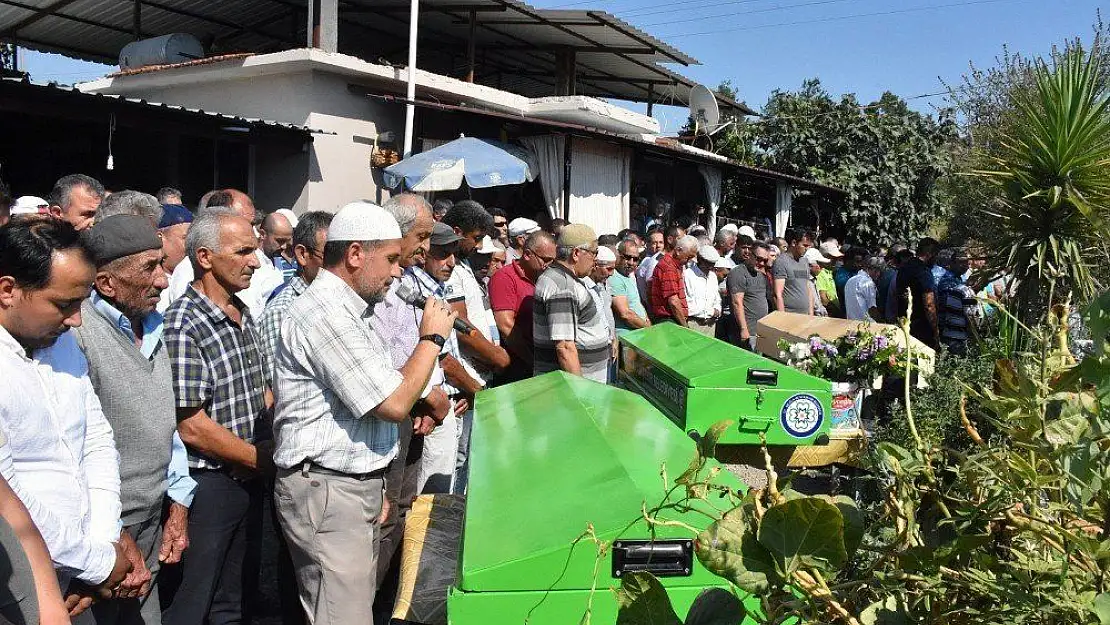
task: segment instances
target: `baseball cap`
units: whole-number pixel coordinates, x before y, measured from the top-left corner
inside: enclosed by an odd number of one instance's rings
[[[599,246],[595,262],[600,263],[609,263],[611,264],[616,262],[616,255],[608,246]]]
[[[540,225],[535,221],[527,218],[519,217],[509,222],[508,229],[508,234],[512,237],[530,234],[540,230]]]
[[[839,242],[835,239],[828,239],[819,246],[820,253],[829,258],[839,258],[844,256],[840,249]]]
[[[738,235],[744,235],[754,240],[756,239],[756,234],[753,228],[748,225],[744,225],[738,229]]]
[[[704,245],[699,248],[698,255],[699,257],[709,263],[715,263],[721,258],[719,253],[712,245]]]
[[[175,225],[191,223],[194,219],[192,214],[188,209],[181,205],[177,204],[162,204],[163,211],[162,217],[158,224],[158,229],[168,228]]]
[[[440,246],[447,246],[458,242],[462,238],[455,233],[454,229],[450,226],[441,222],[435,222],[429,241],[431,245]]]
[[[353,202],[340,209],[335,215],[328,230],[327,241],[373,241],[401,239],[402,235],[397,221],[389,212],[377,205],[369,202]]]
[[[49,202],[42,198],[35,196],[21,196],[14,201],[10,208],[10,215],[38,214],[46,211],[49,207]]]
[[[804,257],[808,262],[810,264],[828,264],[832,260],[826,257],[818,249],[810,248],[805,252]]]
[[[597,240],[597,236],[594,230],[589,226],[582,224],[568,224],[564,228],[559,237],[558,242],[558,246],[571,247],[583,247],[595,244]]]

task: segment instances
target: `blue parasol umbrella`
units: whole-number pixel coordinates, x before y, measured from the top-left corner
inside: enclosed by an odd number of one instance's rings
[[[528,151],[520,147],[496,141],[467,137],[462,137],[425,152],[414,154],[384,169],[384,184],[391,189],[402,185],[412,191],[441,191],[458,189],[464,180],[470,188],[482,188],[518,184],[534,180],[537,168],[533,158]]]

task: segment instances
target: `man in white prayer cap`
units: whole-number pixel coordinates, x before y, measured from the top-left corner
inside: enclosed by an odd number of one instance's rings
[[[426,391],[431,374],[457,316],[444,301],[429,296],[423,310],[417,346],[405,364],[395,370],[389,348],[367,322],[376,304],[382,302],[394,278],[400,277],[401,231],[397,220],[383,208],[365,201],[343,206],[331,222],[323,252],[323,267],[313,282],[289,308],[275,357],[276,403],[274,425],[275,503],[295,568],[301,602],[312,625],[332,625],[374,622],[372,610],[376,591],[378,532],[383,503],[384,475],[398,448],[398,427],[412,427],[409,412]]]

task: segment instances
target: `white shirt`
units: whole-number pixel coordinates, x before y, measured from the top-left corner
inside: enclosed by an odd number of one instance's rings
[[[683,275],[686,291],[686,297],[688,312],[688,317],[706,319],[721,315],[721,299],[716,275],[714,271],[703,272],[697,263],[692,263],[683,270]]]
[[[260,263],[260,267],[253,273],[249,287],[236,295],[249,307],[252,317],[260,319],[264,311],[268,299],[273,290],[284,283],[284,274],[274,266],[272,261],[260,249],[254,252]],[[189,284],[195,280],[195,275],[191,260],[187,257],[177,265],[171,276],[168,287],[162,294],[163,300],[167,302],[166,308],[184,294]]]
[[[38,350],[28,359],[22,346],[0,326],[0,439],[0,472],[28,509],[51,554],[63,589],[73,577],[94,585],[106,580],[116,562],[113,543],[119,539],[121,514],[119,464],[113,431],[103,412],[88,375],[88,364],[72,333],[67,331],[50,347]]]
[[[642,302],[646,304],[650,299],[649,295],[650,291],[649,284],[655,269],[665,252],[663,251],[646,256],[641,262],[636,271],[637,286],[638,286]]]
[[[450,277],[444,284],[445,300],[450,301],[462,294],[468,319],[472,326],[488,340],[492,341],[488,322],[489,314],[485,306],[485,297],[480,285],[468,263],[460,261],[455,267]],[[476,380],[485,386],[495,373],[473,353],[465,344],[459,343],[459,359],[466,371]]]
[[[851,320],[870,320],[869,310],[877,305],[877,291],[875,283],[865,270],[861,270],[849,279],[845,286],[844,292],[846,317]]]
[[[275,359],[274,463],[281,468],[292,469],[307,460],[331,470],[349,474],[364,474],[385,468],[397,453],[397,425],[367,414],[396,391],[403,381],[401,374],[393,365],[389,348],[368,323],[374,310],[343,280],[326,270],[321,270],[307,290],[292,303],[281,326],[279,344]]]

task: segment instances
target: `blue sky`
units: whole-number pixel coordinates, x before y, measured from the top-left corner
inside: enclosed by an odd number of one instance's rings
[[[989,67],[1005,45],[1017,53],[1044,54],[1055,44],[1077,35],[1089,40],[1097,9],[1110,9],[1110,2],[1094,0],[588,0],[532,0],[531,4],[547,8],[599,9],[608,11],[698,58],[703,65],[675,69],[712,87],[730,78],[742,98],[758,110],[774,89],[797,89],[806,78],[818,77],[832,94],[853,92],[866,102],[889,90],[905,98],[944,90],[939,78],[956,83],[971,63]],[[103,75],[109,68],[61,57],[24,51],[21,65],[36,79],[71,83]],[[685,121],[684,111],[664,107],[657,116],[671,132]],[[924,111],[943,100],[936,97],[914,100],[914,107]]]

